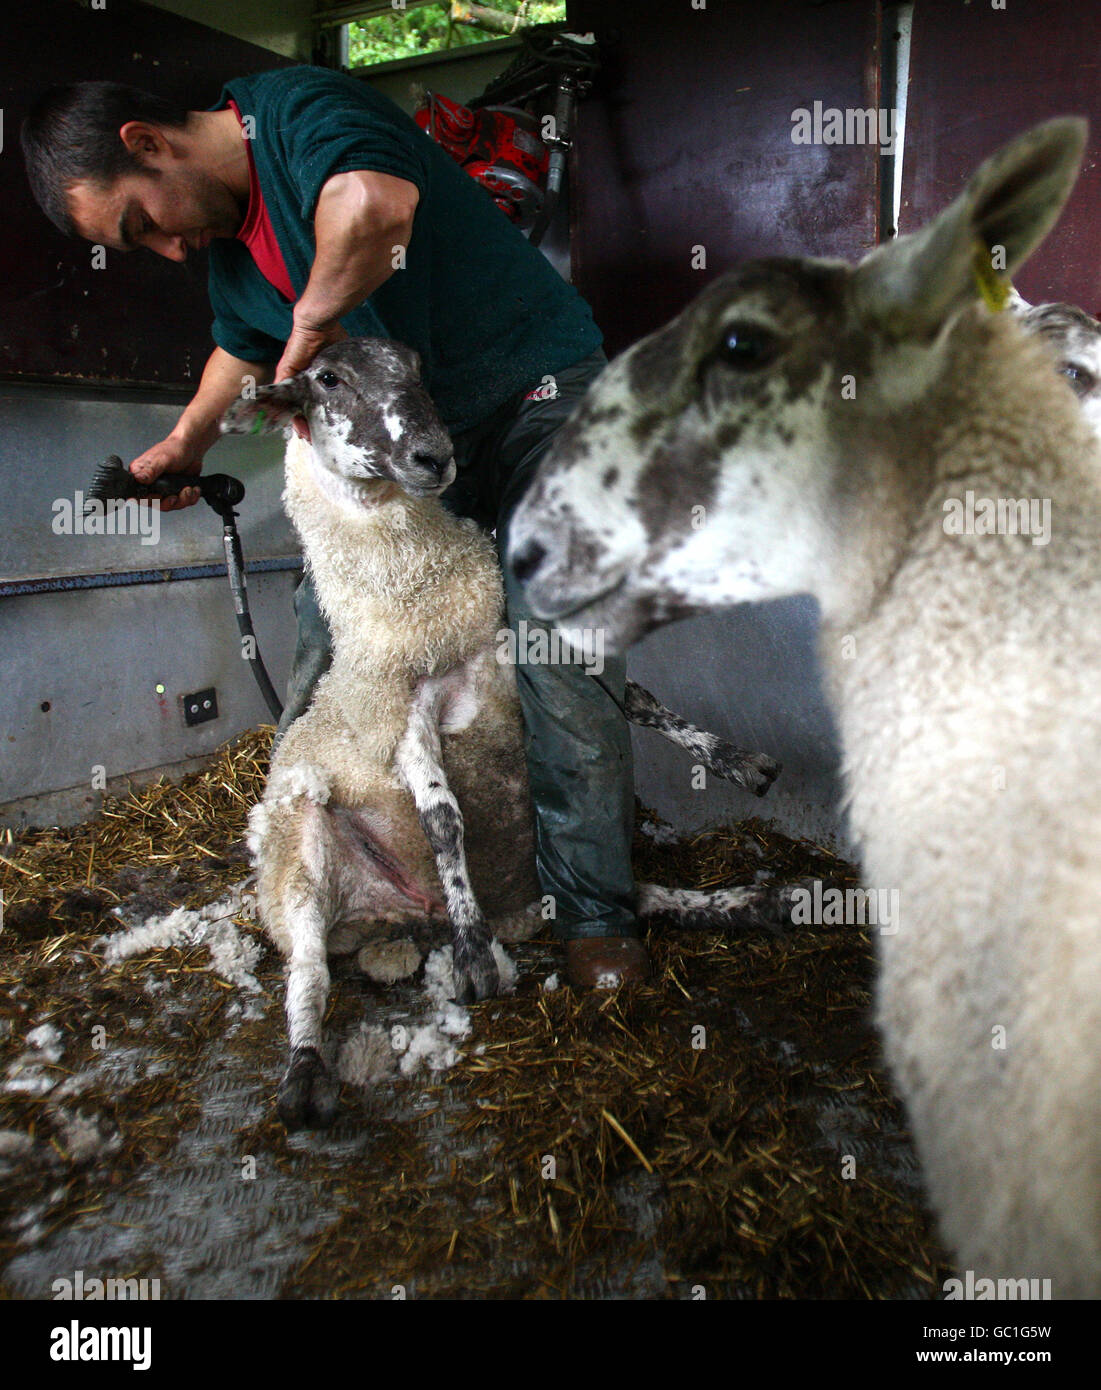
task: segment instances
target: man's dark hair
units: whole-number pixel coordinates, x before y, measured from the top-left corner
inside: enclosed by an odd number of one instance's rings
[[[118,132],[127,121],[140,120],[168,128],[183,128],[188,120],[187,110],[164,98],[124,84],[104,81],[91,81],[51,87],[36,99],[20,130],[27,175],[35,200],[50,220],[67,236],[78,235],[68,208],[68,187],[81,180],[109,184],[121,175],[142,172],[142,162],[127,149]]]

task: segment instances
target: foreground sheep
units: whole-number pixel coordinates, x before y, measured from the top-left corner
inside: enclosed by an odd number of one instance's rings
[[[881,936],[877,1011],[888,1060],[906,1103],[943,1237],[976,1277],[1050,1277],[1055,1297],[1101,1295],[1101,622],[1101,452],[1073,396],[1053,372],[1045,347],[975,301],[1001,251],[1012,273],[1050,229],[1072,187],[1085,140],[1084,122],[1061,119],[1020,137],[982,166],[960,198],[922,232],[881,247],[857,267],[821,260],[753,261],[716,281],[673,322],[616,360],[580,406],[513,521],[510,558],[537,613],[571,624],[606,625],[621,648],[668,618],[720,605],[810,591],[822,607],[821,658],[841,731],[848,800],[869,886],[899,891],[898,932]],[[568,554],[589,556],[584,573],[569,572]]]
[[[454,518],[437,499],[456,475],[451,442],[419,380],[419,358],[408,348],[382,339],[355,339],[323,349],[307,372],[234,403],[223,420],[224,432],[297,430],[288,441],[284,502],[301,540],[333,638],[334,659],[305,714],[291,725],[275,750],[263,802],[250,817],[260,917],[289,963],[286,1003],[291,1058],[279,1093],[279,1111],[287,1126],[326,1126],[336,1117],[337,1085],[321,1055],[322,1022],[329,991],[328,954],[356,951],[369,939],[375,978],[396,978],[415,967],[434,925],[451,929],[456,997],[463,1003],[493,995],[499,984],[491,940],[529,936],[542,924],[520,710],[512,666],[497,659],[505,624],[501,576],[492,540],[471,521]],[[761,794],[780,769],[765,755],[745,753],[669,714],[647,693],[628,681],[626,713],[689,748],[703,765]],[[762,895],[746,888],[706,896],[639,885],[638,914],[740,911]]]

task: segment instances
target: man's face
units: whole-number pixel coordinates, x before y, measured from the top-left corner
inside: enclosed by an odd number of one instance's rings
[[[234,237],[243,223],[244,210],[223,182],[198,166],[192,159],[168,152],[159,155],[142,153],[147,172],[123,175],[107,186],[86,181],[73,184],[69,193],[69,205],[79,236],[112,249],[125,250],[144,247],[170,259],[183,262],[190,250],[200,250],[214,237]]]

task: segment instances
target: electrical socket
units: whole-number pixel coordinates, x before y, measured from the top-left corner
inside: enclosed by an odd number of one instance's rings
[[[217,695],[214,686],[195,692],[178,696],[185,725],[194,726],[218,717]]]

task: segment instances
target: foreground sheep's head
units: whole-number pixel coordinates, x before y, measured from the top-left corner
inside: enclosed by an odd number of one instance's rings
[[[359,338],[340,341],[321,350],[307,369],[286,381],[256,389],[250,398],[240,398],[226,412],[221,423],[222,433],[274,433],[291,428],[310,444],[315,462],[344,483],[359,485],[378,479],[391,480],[413,496],[438,495],[455,479],[452,442],[419,378],[420,358],[411,348],[385,339]]]
[[[830,622],[863,602],[923,485],[931,444],[915,445],[946,428],[940,414],[957,354],[982,354],[997,335],[1018,337],[992,310],[1013,274],[1054,224],[1074,184],[1086,141],[1086,122],[1064,117],[1020,135],[981,165],[958,198],[921,230],[881,245],[854,268],[838,261],[776,257],[746,261],[709,284],[674,320],[614,359],[560,430],[510,521],[507,561],[535,615],[563,626],[604,629],[605,650],[621,651],[664,623],[719,607],[804,593],[815,595]],[[965,406],[956,404],[958,430],[967,426]]]

